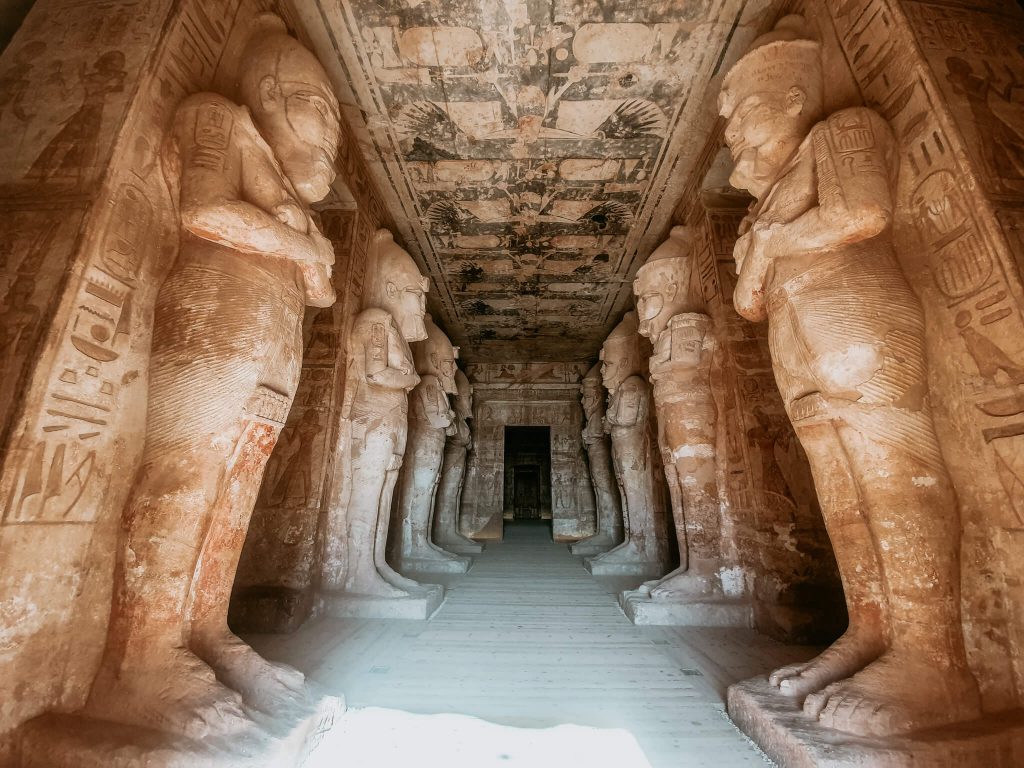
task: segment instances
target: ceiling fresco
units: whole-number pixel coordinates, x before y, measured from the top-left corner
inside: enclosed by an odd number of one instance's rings
[[[760,23],[755,2],[701,0],[589,0],[442,0],[322,0],[301,5],[313,44],[332,72],[377,184],[398,225],[399,237],[432,278],[431,309],[470,362],[564,360],[595,357],[601,342],[630,301],[630,278],[665,231],[688,169],[714,122],[714,98],[707,85],[746,28]]]

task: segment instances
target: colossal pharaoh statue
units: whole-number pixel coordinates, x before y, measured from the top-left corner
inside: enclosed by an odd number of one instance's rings
[[[637,274],[634,286],[639,318],[639,333],[651,340],[654,349],[649,364],[657,416],[659,445],[669,488],[681,567],[657,581],[646,583],[637,591],[624,593],[622,600],[624,609],[636,623],[662,623],[750,625],[750,610],[738,601],[727,600],[721,577],[723,565],[720,536],[720,504],[716,474],[716,409],[710,379],[714,342],[711,317],[700,311],[704,303],[691,292],[692,238],[686,227],[674,227],[669,238],[655,250]]]
[[[668,566],[668,548],[666,523],[661,495],[656,478],[650,431],[650,389],[643,375],[636,312],[628,312],[607,338],[600,353],[603,383],[609,394],[605,419],[611,436],[613,464],[622,504],[626,538],[621,545],[586,561],[587,568],[596,575],[626,574],[653,577],[663,575]]]
[[[431,541],[435,503],[444,453],[446,436],[455,432],[455,415],[450,407],[448,394],[457,394],[455,375],[458,351],[443,332],[426,316],[427,339],[413,345],[414,358],[420,381],[410,393],[409,434],[407,451],[399,480],[398,502],[395,507],[389,552],[392,560],[403,570],[449,573],[462,573],[468,570],[472,559],[442,550]]]
[[[339,109],[326,75],[314,56],[286,33],[278,17],[266,15],[242,54],[238,94],[244,107],[214,92],[192,95],[178,107],[168,147],[166,170],[177,195],[181,226],[181,251],[158,295],[154,318],[146,440],[142,465],[124,514],[106,651],[86,709],[95,716],[195,737],[241,730],[249,722],[243,707],[279,714],[305,698],[302,674],[265,661],[229,631],[226,620],[230,591],[263,470],[289,410],[299,377],[304,304],[327,306],[335,301],[329,280],[334,251],[312,220],[308,206],[329,193],[339,133]]]
[[[375,233],[368,258],[361,314],[356,317],[348,341],[346,378],[337,451],[341,465],[330,493],[327,523],[323,538],[322,590],[319,597],[327,614],[344,616],[425,618],[440,602],[443,593],[439,586],[421,585],[396,573],[388,564],[385,556],[393,494],[405,452],[408,426],[408,394],[420,381],[408,342],[426,340],[425,301],[429,281],[421,276],[411,256],[394,242],[392,234],[383,228]]]
[[[456,370],[455,377],[457,393],[454,404],[455,418],[454,424],[455,430],[447,439],[435,507],[433,530],[433,541],[446,550],[460,554],[475,554],[483,551],[483,545],[462,535],[458,528],[462,493],[465,477],[467,454],[472,446],[472,435],[468,422],[472,417],[472,387],[466,375],[460,370]]]
[[[846,108],[823,119],[823,73],[819,45],[808,37],[802,17],[788,16],[729,71],[720,96],[720,112],[727,119],[725,137],[736,161],[731,183],[757,197],[734,250],[739,277],[734,298],[737,311],[752,321],[768,320],[773,367],[790,418],[809,457],[827,528],[839,563],[850,619],[847,633],[811,662],[776,670],[769,679],[783,693],[803,699],[804,712],[827,726],[858,734],[882,736],[972,718],[979,713],[977,686],[966,664],[960,617],[958,507],[936,438],[929,408],[922,309],[897,263],[891,232],[896,146],[889,125],[870,108]]]
[[[605,392],[601,378],[600,365],[595,365],[588,372],[581,382],[581,398],[586,422],[583,431],[583,442],[586,447],[589,469],[595,496],[597,529],[595,535],[574,543],[569,547],[573,555],[597,555],[623,542],[623,516],[617,487],[612,469],[607,435],[605,431]]]

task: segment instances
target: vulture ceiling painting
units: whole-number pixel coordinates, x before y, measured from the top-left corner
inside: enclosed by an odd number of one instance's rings
[[[595,357],[605,336],[632,300],[630,278],[666,231],[686,177],[714,122],[715,105],[710,80],[751,36],[744,33],[761,22],[763,3],[717,0],[322,0],[297,5],[315,49],[330,70],[373,176],[395,220],[398,237],[432,278],[430,308],[469,362],[569,360]]]

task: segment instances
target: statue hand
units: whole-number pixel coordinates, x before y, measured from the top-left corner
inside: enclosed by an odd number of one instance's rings
[[[308,232],[308,217],[304,210],[296,203],[292,201],[287,201],[274,207],[271,211],[272,215],[285,225],[299,232]]]
[[[321,233],[314,228],[308,233],[311,241],[311,256],[310,261],[329,267],[335,263],[335,254],[332,242],[321,234]]]

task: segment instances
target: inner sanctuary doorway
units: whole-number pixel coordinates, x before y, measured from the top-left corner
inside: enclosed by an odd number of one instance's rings
[[[505,430],[504,462],[505,466],[503,520],[513,520],[550,520],[552,516],[550,427],[508,426]]]

